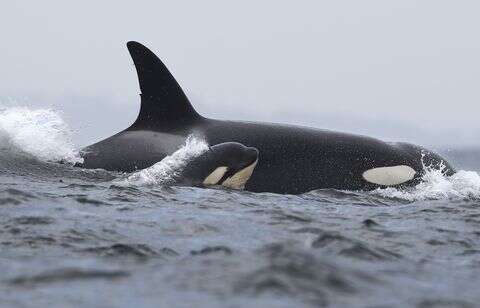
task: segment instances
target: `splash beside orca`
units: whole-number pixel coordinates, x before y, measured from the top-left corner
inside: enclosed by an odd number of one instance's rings
[[[208,143],[213,145],[227,142],[235,142],[258,149],[260,158],[255,170],[244,189],[255,192],[268,192],[288,194],[298,194],[317,189],[329,188],[348,190],[367,190],[389,186],[407,186],[417,184],[425,172],[425,167],[440,169],[448,176],[455,173],[454,168],[444,159],[435,153],[421,147],[405,143],[389,143],[368,137],[306,127],[267,123],[216,120],[203,117],[196,112],[178,83],[158,57],[141,43],[129,42],[127,46],[136,67],[141,91],[141,104],[138,118],[129,128],[113,136],[87,147],[83,150],[84,168],[100,168],[110,170],[129,172],[151,166],[179,148],[191,134],[203,137]]]

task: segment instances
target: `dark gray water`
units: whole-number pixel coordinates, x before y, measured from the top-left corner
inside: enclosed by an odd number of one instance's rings
[[[98,170],[85,170],[45,161],[58,155],[69,157],[68,144],[48,128],[49,134],[41,135],[43,124],[18,136],[5,126],[0,155],[0,307],[300,307],[321,306],[344,307],[478,307],[480,301],[480,177],[473,171],[463,171],[450,180],[435,172],[429,173],[424,182],[411,191],[386,190],[371,192],[352,192],[325,190],[294,196],[155,185],[138,185],[124,181],[124,175]],[[461,169],[480,170],[480,164],[475,164],[479,151],[456,150],[447,153]]]

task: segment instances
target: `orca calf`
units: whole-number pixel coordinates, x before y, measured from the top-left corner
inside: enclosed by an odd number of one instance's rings
[[[347,190],[371,190],[379,187],[396,186],[410,186],[418,183],[425,172],[425,166],[442,170],[445,175],[452,175],[455,171],[450,164],[437,154],[417,146],[404,143],[389,143],[368,137],[306,127],[266,123],[216,120],[203,117],[195,111],[179,85],[159,58],[141,43],[129,42],[127,46],[136,67],[141,91],[141,104],[138,118],[129,128],[111,137],[89,146],[83,150],[84,168],[98,168],[129,172],[151,166],[179,148],[190,134],[202,136],[210,144],[218,144],[226,142],[236,142],[258,149],[260,157],[257,167],[245,187],[247,191],[298,194],[317,189],[329,188]]]
[[[228,142],[211,146],[208,150],[197,157],[189,160],[183,168],[174,176],[173,181],[175,185],[194,186],[207,186],[218,185],[233,189],[242,190],[251,176],[258,161],[258,150],[252,147],[246,147],[240,143],[232,142]]]

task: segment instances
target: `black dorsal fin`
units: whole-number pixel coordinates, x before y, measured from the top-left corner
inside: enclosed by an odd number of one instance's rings
[[[136,67],[141,93],[141,105],[139,114],[135,122],[131,128],[149,128],[168,125],[168,123],[174,121],[178,124],[189,124],[201,117],[195,110],[190,103],[187,97],[173,76],[159,58],[151,51],[143,45],[137,42],[131,41],[126,44],[128,49]]]

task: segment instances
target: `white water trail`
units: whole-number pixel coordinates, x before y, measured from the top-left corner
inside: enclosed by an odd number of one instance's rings
[[[72,141],[72,133],[68,126],[57,111],[49,109],[32,109],[25,107],[0,108],[0,140],[3,149],[14,151],[19,151],[25,153],[43,161],[61,161],[73,164],[82,161],[78,151],[76,150]]]
[[[390,198],[397,198],[410,201],[435,200],[446,199],[455,200],[476,199],[480,199],[480,176],[477,172],[461,170],[449,177],[445,176],[441,170],[427,169],[426,173],[423,177],[422,182],[413,188],[409,189],[398,189],[394,188],[378,189],[372,192],[374,194]]]
[[[208,150],[210,148],[204,139],[191,135],[188,136],[184,145],[172,154],[166,157],[159,162],[148,168],[136,172],[124,179],[114,181],[116,185],[128,186],[133,185],[139,186],[146,185],[163,185],[170,184],[176,178],[191,159],[197,157]]]

